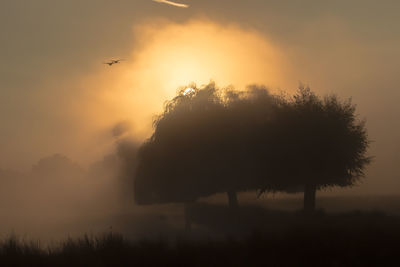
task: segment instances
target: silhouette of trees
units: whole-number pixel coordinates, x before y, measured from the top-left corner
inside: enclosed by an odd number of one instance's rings
[[[364,175],[363,170],[370,160],[365,154],[369,144],[364,122],[356,120],[355,107],[350,101],[342,102],[334,95],[321,98],[312,93],[309,88],[301,87],[293,97],[287,97],[272,95],[263,86],[251,86],[245,91],[237,91],[233,89],[219,89],[212,83],[201,89],[181,90],[176,97],[165,105],[165,111],[154,121],[154,134],[139,150],[135,179],[135,201],[140,204],[179,202],[192,202],[199,198],[226,191],[231,208],[238,208],[237,192],[251,190],[296,192],[304,190],[304,207],[306,211],[314,211],[316,190],[324,187],[353,185],[357,180]]]
[[[149,202],[161,203],[166,202],[190,202],[205,194],[203,183],[208,183],[212,186],[217,186],[216,183],[209,183],[209,175],[207,170],[213,167],[213,163],[209,159],[210,154],[206,153],[207,148],[212,141],[203,137],[206,129],[212,129],[212,124],[216,121],[215,116],[221,116],[223,107],[213,88],[209,87],[195,96],[181,92],[172,100],[166,104],[164,113],[154,122],[155,131],[151,139],[146,142],[139,151],[139,163],[135,183],[135,198],[138,203]],[[216,137],[216,135],[206,135],[210,138]]]
[[[260,189],[262,180],[260,175],[252,175],[251,170],[255,167],[254,156],[248,154],[254,152],[249,149],[247,140],[250,133],[257,135],[255,125],[264,125],[270,121],[277,101],[274,96],[270,95],[265,88],[253,87],[246,92],[239,92],[232,89],[221,90],[216,88],[214,84],[210,84],[201,90],[196,88],[188,94],[183,90],[171,101],[166,104],[164,113],[154,123],[154,134],[141,148],[139,152],[139,161],[135,181],[135,199],[139,203],[188,202],[217,193],[226,192],[231,207],[235,209],[238,205],[236,193],[240,191]]]
[[[301,186],[304,188],[304,211],[313,211],[315,206],[316,189],[334,186],[351,186],[360,178],[364,176],[364,169],[371,159],[365,155],[369,144],[364,121],[359,121],[355,115],[356,106],[349,101],[340,101],[334,94],[323,98],[317,97],[308,87],[300,87],[297,93],[291,98],[287,100],[276,119],[278,133],[274,138],[278,146],[274,150],[275,161],[281,168],[280,178],[285,186],[289,186],[293,188]]]
[[[33,165],[32,172],[39,175],[45,176],[57,174],[64,174],[68,175],[75,174],[80,174],[84,171],[78,164],[73,162],[65,156],[60,154],[55,154],[50,156],[40,159],[37,164]]]

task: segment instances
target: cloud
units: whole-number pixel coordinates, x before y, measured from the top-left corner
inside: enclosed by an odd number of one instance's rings
[[[190,5],[178,3],[172,1],[164,0],[153,0],[154,2],[167,4],[173,6],[183,8],[188,8],[189,6]]]

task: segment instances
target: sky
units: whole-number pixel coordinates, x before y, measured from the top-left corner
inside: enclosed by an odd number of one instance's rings
[[[115,142],[110,130],[122,122],[129,122],[131,134],[140,141],[151,135],[151,122],[155,115],[161,112],[165,101],[174,95],[178,87],[194,82],[202,84],[214,79],[218,85],[242,88],[249,84],[266,84],[273,91],[294,92],[300,83],[307,84],[320,95],[335,93],[344,99],[352,97],[361,119],[366,119],[369,136],[372,141],[370,154],[375,159],[368,169],[365,182],[348,192],[375,194],[400,194],[400,152],[398,116],[400,112],[400,77],[397,73],[400,67],[400,22],[398,1],[345,0],[331,1],[305,0],[301,1],[235,0],[183,0],[175,2],[189,6],[184,8],[150,0],[34,0],[2,0],[0,11],[0,128],[0,169],[29,170],[39,159],[55,153],[64,154],[83,165],[99,159],[112,151]],[[126,60],[111,67],[102,63],[113,58],[121,58]]]

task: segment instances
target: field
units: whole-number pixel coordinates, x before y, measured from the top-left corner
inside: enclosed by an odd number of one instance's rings
[[[242,205],[239,212],[232,212],[223,205],[213,204],[197,204],[187,207],[186,218],[192,222],[191,230],[185,229],[182,224],[173,226],[173,217],[179,217],[176,212],[174,216],[162,215],[157,218],[170,227],[160,228],[160,224],[139,228],[144,231],[160,231],[146,237],[132,239],[126,224],[122,234],[115,233],[113,229],[102,234],[84,235],[80,238],[71,238],[51,244],[41,244],[13,236],[3,239],[0,245],[0,266],[260,266],[399,266],[398,245],[400,241],[400,217],[394,213],[378,211],[377,207],[361,210],[348,211],[344,208],[345,199],[341,199],[342,204],[337,203],[335,211],[328,212],[321,209],[311,216],[306,216],[302,212],[285,209],[266,209],[262,207]],[[294,207],[297,200],[282,200],[276,199],[269,205],[289,207]],[[395,198],[380,199],[380,203],[391,202],[390,210],[396,210]],[[121,216],[119,225],[134,219]],[[367,201],[362,199],[354,200],[347,207]],[[322,199],[321,204],[334,203],[333,199]],[[339,210],[339,204],[344,206]]]

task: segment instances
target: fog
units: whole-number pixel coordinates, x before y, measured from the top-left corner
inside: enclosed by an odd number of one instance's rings
[[[156,115],[162,112],[164,102],[173,97],[180,86],[195,82],[200,85],[207,83],[212,79],[225,86],[232,84],[244,86],[248,83],[266,83],[277,86],[283,82],[280,72],[284,63],[284,58],[277,48],[265,37],[255,31],[248,31],[235,24],[225,27],[206,19],[197,19],[181,24],[162,19],[149,22],[140,22],[130,32],[136,43],[125,57],[123,63],[110,67],[103,65],[100,58],[91,72],[85,75],[69,76],[69,79],[47,77],[28,102],[20,101],[19,106],[35,104],[37,109],[13,118],[9,117],[4,128],[6,135],[1,137],[3,142],[1,183],[5,183],[1,214],[7,222],[1,230],[3,234],[12,232],[45,239],[60,238],[73,234],[78,235],[88,231],[105,231],[111,228],[132,235],[156,235],[157,231],[169,232],[183,220],[181,207],[170,207],[172,214],[177,213],[177,217],[172,224],[158,218],[167,210],[163,207],[140,207],[133,203],[133,177],[121,174],[124,167],[120,154],[128,153],[130,158],[139,145],[153,133],[152,124]],[[141,231],[141,227],[150,227],[157,224],[157,230]],[[17,128],[19,132],[7,143],[7,138]],[[214,37],[212,44],[207,41],[210,36]],[[243,70],[243,64],[250,66]]]
[[[1,43],[0,84],[0,217],[3,223],[0,232],[2,236],[15,233],[45,240],[58,239],[87,232],[120,231],[134,238],[144,235],[157,235],[153,229],[166,233],[180,231],[183,225],[182,205],[140,207],[134,203],[132,177],[125,177],[120,171],[126,167],[120,157],[126,148],[131,155],[152,133],[152,123],[156,115],[162,113],[164,103],[175,95],[179,87],[194,82],[201,85],[213,80],[220,86],[242,88],[250,84],[265,84],[271,91],[292,93],[302,81],[319,94],[337,93],[342,98],[352,97],[361,118],[366,118],[368,132],[372,141],[370,153],[374,160],[367,170],[365,179],[352,188],[328,190],[317,194],[322,198],[321,207],[333,211],[356,209],[379,209],[398,214],[397,197],[399,193],[399,135],[398,118],[399,78],[397,74],[400,60],[398,22],[398,2],[391,1],[381,4],[371,1],[339,2],[326,5],[311,0],[304,4],[282,1],[191,1],[189,9],[177,9],[148,1],[53,1],[41,0],[34,3],[26,1],[4,1],[0,14]],[[239,195],[241,202],[276,208],[296,210],[301,206],[301,195],[271,194],[257,198],[253,191]],[[111,58],[121,58],[126,60],[111,68],[101,63]],[[217,195],[203,201],[226,204],[226,197]],[[337,196],[350,196],[347,202],[337,200]]]

